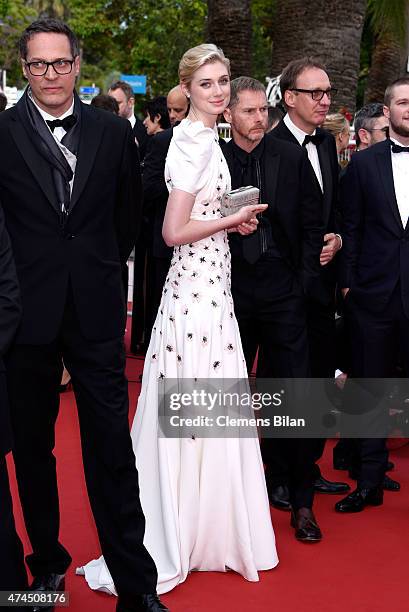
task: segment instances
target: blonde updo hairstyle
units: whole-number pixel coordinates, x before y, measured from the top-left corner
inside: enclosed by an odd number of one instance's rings
[[[208,44],[201,44],[186,51],[182,57],[179,64],[179,74],[180,84],[185,94],[188,90],[194,74],[197,70],[206,64],[218,62],[218,61],[224,64],[230,77],[230,61],[225,56],[222,50],[215,45],[210,43]]]
[[[328,114],[322,126],[323,128],[328,131],[335,137],[343,132],[349,131],[349,123],[345,116],[341,113]]]

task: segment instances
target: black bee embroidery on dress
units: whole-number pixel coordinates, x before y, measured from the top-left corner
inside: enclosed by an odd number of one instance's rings
[[[216,370],[220,367],[221,363],[220,361],[214,361],[213,364],[213,369]]]
[[[160,312],[161,315],[163,315],[163,309],[161,309]]]
[[[172,297],[175,299],[179,299],[179,295],[175,293],[174,292]]]
[[[183,309],[182,313],[185,315],[189,314],[188,313],[188,309],[187,307]]]
[[[211,277],[209,280],[209,284],[212,285],[216,284],[215,283],[215,282]]]
[[[172,322],[174,322],[174,320],[175,320],[173,316],[171,316],[173,315],[169,316],[169,320]]]
[[[189,333],[191,332],[187,333],[187,338],[188,340],[192,340],[193,338],[193,333]]]
[[[179,271],[177,275],[179,279],[180,277],[181,279],[182,275]]]
[[[192,278],[194,278],[198,277],[198,273],[197,271],[193,271],[191,275]]]
[[[157,355],[156,354],[152,354],[152,358],[151,356],[152,361],[155,361],[157,357]]]
[[[204,248],[204,250],[209,250],[209,246],[207,245],[205,245]]]
[[[200,263],[204,263],[206,261],[205,257],[201,257],[200,259]]]
[[[215,251],[217,253],[219,253],[219,250],[216,246]]]
[[[166,350],[169,352],[173,352],[174,348],[173,350],[173,347],[169,344],[166,345]]]
[[[200,299],[200,294],[198,292],[194,292],[192,293],[192,297],[195,301],[199,301]]]
[[[223,279],[222,278],[220,275],[217,275],[216,278],[219,282]]]
[[[167,290],[166,286],[163,290],[163,293],[166,294],[168,290]]]
[[[213,307],[218,307],[218,303],[214,300],[213,301],[212,299],[211,304]]]
[[[226,350],[230,352],[233,352],[234,351],[234,347],[232,343],[230,343],[226,346]]]
[[[221,324],[219,324],[219,327],[222,332],[223,329],[223,325]]]
[[[203,346],[207,345],[208,341],[208,339],[206,335],[205,334],[202,338],[202,342]]]
[[[203,210],[202,215],[206,215],[207,213],[208,212],[204,211]]]
[[[230,312],[229,315],[232,320],[233,317],[233,312]]]
[[[193,243],[189,243],[188,247],[189,245],[189,248],[193,248]]]
[[[214,267],[216,266],[216,262],[215,261],[211,261],[211,266]]]
[[[157,377],[161,380],[163,380],[165,377],[164,373],[160,372],[159,377]]]
[[[212,236],[210,237],[211,241],[213,241],[214,243],[215,239],[213,236]]]
[[[178,353],[177,358],[178,363],[181,363],[182,359],[181,354],[180,356]]]
[[[202,204],[206,207],[209,206],[209,202]]]
[[[181,267],[182,267],[182,270],[186,271],[187,269],[185,265],[183,263]]]
[[[191,257],[192,257],[196,254],[192,251],[189,251],[188,255]]]

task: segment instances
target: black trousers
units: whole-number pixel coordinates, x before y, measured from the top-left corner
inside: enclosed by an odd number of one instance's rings
[[[26,526],[34,552],[25,559],[34,576],[49,572],[64,573],[71,562],[71,557],[59,541],[59,526],[60,520],[55,458],[53,452],[55,441],[54,430],[59,408],[59,389],[63,359],[71,375],[78,409],[86,483],[103,553],[119,594],[126,599],[137,593],[151,593],[156,591],[156,570],[153,562],[143,545],[145,522],[139,498],[138,478],[129,430],[127,381],[124,374],[125,357],[122,337],[100,342],[92,342],[85,339],[81,332],[73,303],[69,297],[58,338],[50,344],[39,346],[18,345],[13,347],[8,360],[8,384],[15,441],[14,453],[17,477]]]
[[[335,303],[331,303],[327,305],[323,305],[313,300],[307,299],[307,328],[310,357],[311,375],[314,378],[333,378],[335,373],[336,351]],[[314,480],[321,476],[321,472],[317,462],[323,455],[326,440],[323,438],[315,439],[314,466]]]
[[[153,326],[158,312],[162,296],[163,289],[168,273],[171,260],[171,257],[152,257],[152,270],[153,284],[151,294],[152,297],[149,312],[146,312],[146,344],[149,344]]]
[[[306,378],[309,374],[309,362],[304,299],[293,273],[281,259],[262,260],[252,265],[239,259],[232,258],[232,291],[247,368],[251,372],[258,347],[259,351],[257,374],[258,378]],[[289,484],[291,502],[294,508],[312,507],[314,494],[313,489],[313,463],[314,441],[306,439],[270,439],[264,438],[261,445],[263,460],[266,466],[266,477],[268,488],[285,482]]]
[[[23,546],[16,531],[13,512],[13,508],[9,485],[9,481],[5,457],[3,455],[0,459],[0,569],[0,591],[23,590],[27,589],[27,577],[24,562]]]
[[[409,372],[409,320],[404,313],[399,284],[384,310],[378,314],[367,310],[354,300],[353,289],[347,296],[345,302],[345,309],[350,337],[351,361],[351,376],[358,378],[385,378],[394,376],[397,357],[399,353],[406,376]],[[369,488],[381,485],[385,474],[388,457],[385,438],[363,438],[354,440],[355,454],[360,460],[357,464],[358,474],[358,486],[362,488]]]

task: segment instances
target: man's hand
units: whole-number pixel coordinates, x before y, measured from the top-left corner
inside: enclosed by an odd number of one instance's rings
[[[320,264],[323,266],[328,264],[332,260],[336,253],[341,247],[341,241],[339,237],[334,233],[329,233],[324,235],[324,243],[325,243],[320,255]]]
[[[350,289],[351,288],[342,288],[341,291],[342,297],[345,298],[348,293]]]

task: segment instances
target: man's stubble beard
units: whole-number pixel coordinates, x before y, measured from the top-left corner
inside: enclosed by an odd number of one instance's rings
[[[397,134],[403,137],[408,138],[409,138],[409,129],[406,128],[401,125],[398,125],[393,122],[391,118],[390,121],[390,125],[393,131]]]

